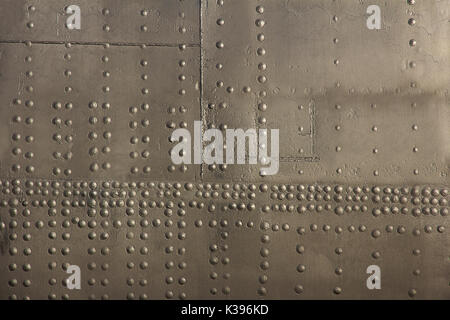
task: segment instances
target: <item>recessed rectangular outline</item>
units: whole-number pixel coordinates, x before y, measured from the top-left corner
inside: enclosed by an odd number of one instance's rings
[[[299,156],[290,156],[280,157],[280,162],[288,163],[291,162],[315,162],[320,161],[320,157],[316,153],[316,105],[314,99],[311,99],[308,105],[310,117],[310,128],[311,128],[309,133],[301,136],[310,136],[310,148],[311,156],[297,157]]]

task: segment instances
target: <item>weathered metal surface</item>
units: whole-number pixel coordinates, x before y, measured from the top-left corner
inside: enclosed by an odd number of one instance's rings
[[[66,26],[68,2],[3,0],[0,4],[0,299],[295,299],[450,299],[449,236],[450,111],[448,94],[450,79],[450,1],[204,0],[77,1],[81,11],[81,30],[69,30]],[[171,135],[175,128],[193,129],[194,120],[201,120],[206,128],[280,128],[280,171],[277,175],[261,177],[258,165],[174,165],[170,159]],[[81,290],[69,290],[65,283],[67,265],[81,266]],[[366,267],[377,264],[381,270],[381,290],[368,290]],[[366,26],[368,5],[381,7],[381,30],[369,30]]]

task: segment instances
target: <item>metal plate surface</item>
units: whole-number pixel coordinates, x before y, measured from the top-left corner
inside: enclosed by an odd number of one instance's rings
[[[69,1],[44,0],[1,0],[0,13],[0,299],[450,299],[449,175],[450,171],[450,0],[135,0],[82,0],[75,3],[81,9],[81,29],[71,31],[67,26]],[[204,131],[209,128],[280,129],[280,169],[277,175],[260,176],[260,165],[174,165],[170,159],[171,135],[176,128],[186,128],[194,135],[194,121],[202,121]],[[369,265],[380,266],[382,289],[370,291],[366,285]],[[67,269],[71,264],[81,268],[81,290],[69,290]],[[380,30],[367,29],[368,6],[377,5],[381,10]]]

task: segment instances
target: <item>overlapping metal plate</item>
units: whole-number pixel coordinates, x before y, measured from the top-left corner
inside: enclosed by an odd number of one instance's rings
[[[450,171],[450,1],[310,0],[81,0],[76,2],[51,0],[1,0],[0,11],[0,299],[450,299],[449,177]],[[194,121],[202,121],[204,128],[280,129],[280,169],[277,175],[261,177],[257,165],[174,165],[170,159],[171,133],[177,128],[193,129]],[[68,30],[66,8],[73,4],[81,8],[81,30]],[[66,269],[71,264],[81,268],[81,290],[68,290]],[[381,30],[369,30],[366,25],[368,5],[381,7]],[[368,290],[366,268],[376,264],[381,270],[381,290]]]

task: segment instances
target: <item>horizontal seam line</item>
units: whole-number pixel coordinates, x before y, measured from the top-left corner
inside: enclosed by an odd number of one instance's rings
[[[122,42],[94,42],[72,41],[41,41],[21,40],[0,40],[0,44],[25,44],[29,41],[33,44],[41,44],[64,45],[69,43],[73,45],[99,46],[103,46],[107,44],[111,46],[140,46],[144,45],[150,47],[178,47],[182,45],[189,47],[200,47],[200,43],[144,43]]]

